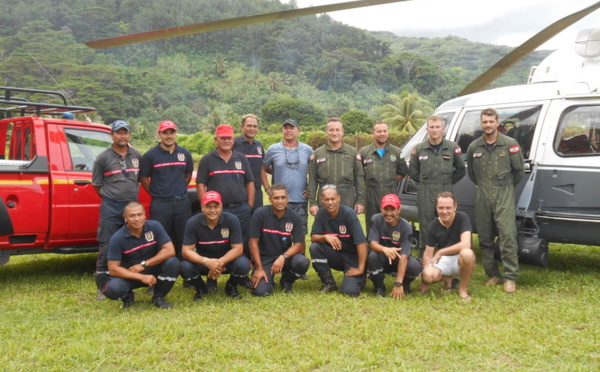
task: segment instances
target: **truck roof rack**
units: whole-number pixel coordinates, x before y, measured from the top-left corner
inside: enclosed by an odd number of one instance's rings
[[[33,114],[36,116],[47,115],[61,115],[66,112],[77,113],[95,112],[95,108],[91,107],[68,105],[66,95],[62,92],[46,90],[32,89],[4,86],[0,86],[0,93],[5,93],[0,96],[0,119],[9,118],[16,116],[25,116]],[[37,102],[33,102],[26,98],[22,97],[13,96],[13,93],[44,94],[55,100],[58,99],[63,103]]]

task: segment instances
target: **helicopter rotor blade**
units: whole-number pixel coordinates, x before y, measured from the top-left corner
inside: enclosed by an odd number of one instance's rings
[[[174,37],[188,35],[237,27],[305,16],[336,11],[363,7],[408,1],[411,0],[359,0],[348,2],[282,11],[256,15],[239,17],[172,28],[151,31],[86,42],[87,47],[98,49],[110,48],[128,45],[150,41],[160,40]]]
[[[589,14],[600,8],[600,1],[592,5],[559,20],[555,22],[538,33],[516,48],[471,82],[457,95],[460,96],[477,92],[482,90],[520,60],[528,55],[544,43],[565,29]]]

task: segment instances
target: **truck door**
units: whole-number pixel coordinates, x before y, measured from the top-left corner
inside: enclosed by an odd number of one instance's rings
[[[60,125],[59,129],[61,141],[61,149],[64,166],[64,172],[55,178],[54,184],[59,188],[61,205],[55,204],[55,209],[60,215],[60,219],[53,219],[53,226],[57,239],[66,239],[76,245],[95,245],[98,220],[100,199],[92,184],[92,173],[95,157],[112,144],[112,140],[109,133],[105,131],[80,127]]]
[[[45,241],[49,222],[49,183],[48,160],[44,148],[37,149],[37,145],[43,146],[45,133],[42,126],[36,126],[32,118],[3,119],[0,123],[0,133],[2,133],[2,145],[6,147],[0,163],[0,198],[2,199],[0,207],[0,244],[1,248],[20,248],[24,249],[42,247]]]

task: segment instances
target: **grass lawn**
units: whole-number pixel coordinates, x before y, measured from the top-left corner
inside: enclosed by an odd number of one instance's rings
[[[15,256],[6,266],[0,267],[0,315],[0,341],[4,351],[0,356],[0,371],[232,371],[267,370],[290,371],[399,370],[480,371],[501,370],[600,370],[599,285],[600,247],[551,245],[551,266],[547,269],[523,265],[516,295],[505,295],[501,286],[489,288],[482,285],[486,278],[478,263],[471,288],[472,302],[463,304],[456,293],[442,294],[438,283],[428,294],[412,294],[403,302],[373,297],[371,282],[359,298],[317,293],[320,284],[314,270],[310,269],[309,280],[296,282],[294,294],[286,295],[279,290],[269,298],[254,298],[243,288],[241,301],[229,299],[223,292],[225,277],[219,281],[219,291],[198,302],[192,302],[193,290],[182,288],[181,277],[168,297],[174,307],[173,311],[162,311],[154,307],[143,289],[136,290],[136,302],[132,308],[122,311],[120,301],[96,301],[92,273],[96,256],[92,254],[66,256],[56,255]],[[389,292],[395,278],[386,277]],[[342,274],[335,273],[339,283]]]

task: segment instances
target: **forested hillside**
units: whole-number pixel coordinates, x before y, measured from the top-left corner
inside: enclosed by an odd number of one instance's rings
[[[294,3],[287,5],[274,0],[19,0],[0,0],[0,84],[45,89],[62,89],[71,96],[76,104],[95,106],[99,110],[94,121],[107,122],[123,117],[136,126],[137,139],[145,139],[158,121],[167,118],[176,121],[184,133],[209,132],[217,125],[226,121],[236,125],[242,115],[252,112],[260,116],[264,128],[272,124],[274,130],[285,117],[300,119],[303,128],[320,127],[328,116],[347,116],[349,132],[365,131],[373,119],[392,116],[406,98],[425,113],[456,94],[466,83],[507,53],[509,48],[470,42],[454,37],[440,39],[404,38],[387,33],[371,33],[335,22],[325,14],[176,38],[107,50],[92,50],[83,45],[87,41],[126,34],[245,15],[269,12],[296,7]],[[495,83],[503,85],[522,83],[526,80],[530,66],[537,64],[547,53],[537,51]],[[413,130],[406,123],[406,112],[391,121],[398,130]]]

